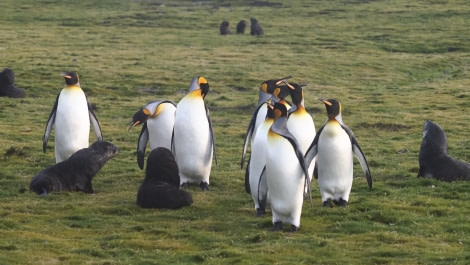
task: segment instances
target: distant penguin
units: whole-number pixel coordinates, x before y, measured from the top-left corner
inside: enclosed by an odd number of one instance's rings
[[[266,173],[265,169],[266,165],[266,153],[268,148],[267,139],[268,132],[274,121],[275,115],[273,106],[270,104],[266,105],[267,111],[266,119],[260,125],[255,136],[253,137],[253,141],[251,147],[251,152],[250,161],[247,166],[245,181],[245,185],[247,192],[251,193],[255,205],[256,215],[258,216],[262,216],[266,214],[267,198],[267,192]]]
[[[57,163],[65,160],[78,150],[89,146],[90,122],[98,141],[103,139],[100,126],[98,120],[95,115],[91,105],[88,101],[85,94],[80,86],[78,75],[74,72],[69,72],[62,75],[65,79],[65,86],[61,91],[57,97],[54,104],[46,125],[43,141],[43,151],[46,152],[47,144],[53,125],[55,130],[55,154]]]
[[[294,136],[297,141],[299,145],[300,151],[305,155],[313,140],[316,134],[314,122],[312,117],[306,110],[304,106],[304,91],[302,85],[294,83],[289,83],[285,82],[289,90],[292,101],[292,106],[288,112],[289,114],[287,123],[287,127],[290,133]],[[312,177],[315,165],[315,159],[313,159],[310,164],[307,164],[308,168],[308,176],[311,181]]]
[[[346,206],[348,202],[353,180],[353,153],[357,156],[367,180],[370,189],[372,187],[372,180],[367,161],[352,131],[343,123],[341,114],[342,110],[341,104],[337,101],[333,99],[318,99],[325,104],[327,112],[327,120],[323,126],[317,131],[315,138],[308,150],[305,156],[307,164],[317,156],[318,176],[318,184],[321,194],[323,206],[328,207],[332,207],[332,201],[339,206]]]
[[[246,20],[240,20],[237,25],[236,28],[237,35],[238,34],[244,34],[246,26]]]
[[[273,97],[279,100],[283,100],[288,94],[288,90],[284,89],[285,93],[280,93],[281,89],[277,89],[283,84],[283,80],[291,79],[291,76],[287,76],[279,79],[271,79],[263,82],[260,86],[258,92],[258,102],[257,106],[253,112],[246,132],[243,146],[241,162],[241,168],[243,168],[245,158],[247,149],[249,143],[253,144],[252,143],[258,127],[266,118],[268,101]],[[283,98],[281,99],[277,97]]]
[[[193,202],[191,194],[183,190],[179,190],[180,180],[177,164],[171,151],[163,147],[157,147],[151,151],[147,160],[147,165],[145,178],[138,191],[136,204],[143,208],[158,208],[177,209],[186,206],[190,206]]]
[[[229,22],[227,21],[223,21],[220,25],[220,34],[223,35],[228,35],[232,34],[231,30],[229,28]]]
[[[270,129],[267,136],[266,171],[268,194],[267,198],[271,206],[273,227],[272,231],[282,230],[284,222],[291,225],[290,232],[297,231],[300,226],[300,222],[303,200],[303,192],[306,185],[310,188],[310,182],[308,176],[307,167],[302,153],[295,138],[287,129],[287,108],[281,103],[275,103],[274,107],[275,111],[275,120]]]
[[[253,18],[250,18],[251,27],[251,31],[250,34],[255,36],[264,35],[264,32],[262,28],[259,24],[257,19]]]
[[[130,129],[142,123],[143,125],[141,132],[139,136],[137,147],[137,162],[140,168],[144,169],[144,159],[147,142],[150,141],[150,151],[158,147],[164,147],[171,150],[171,141],[174,124],[176,105],[173,101],[165,100],[156,100],[150,102],[145,106],[134,114],[131,123],[133,124],[128,128]]]
[[[25,96],[25,92],[23,89],[19,88],[14,85],[15,76],[13,71],[9,68],[4,68],[2,72],[0,72],[0,96],[2,96],[14,98],[24,98]]]
[[[173,135],[172,146],[180,172],[180,181],[182,186],[186,186],[190,183],[200,182],[199,183],[202,190],[208,190],[209,180],[211,169],[213,155],[216,163],[217,163],[214,134],[211,122],[209,116],[209,110],[205,104],[204,99],[209,90],[209,83],[203,76],[193,78],[190,84],[189,92],[177,105],[175,113],[175,122]]]
[[[419,159],[419,171],[417,176],[420,177],[435,178],[442,181],[470,180],[470,164],[464,162],[453,158],[448,153],[448,143],[444,132],[439,125],[429,120],[427,120],[424,125],[423,138],[420,148]]]

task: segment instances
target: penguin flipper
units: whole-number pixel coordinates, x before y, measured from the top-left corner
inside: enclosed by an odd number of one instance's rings
[[[147,143],[149,139],[149,134],[147,126],[147,125],[146,121],[143,125],[139,136],[137,148],[137,162],[140,169],[143,169],[144,167],[144,159]]]
[[[213,156],[215,160],[217,166],[217,158],[216,149],[214,133],[211,121],[209,115],[209,110],[207,106],[205,106],[206,110],[206,115],[208,122],[210,131],[211,139],[213,150]]]
[[[45,132],[43,138],[43,151],[45,154],[46,150],[48,141],[53,126],[55,122],[56,114],[58,103],[58,101],[60,94],[57,96],[50,114],[48,120],[46,124]]]
[[[368,184],[369,188],[372,189],[372,179],[367,161],[364,154],[357,141],[353,133],[346,125],[342,124],[341,125],[341,126],[348,134],[350,138],[353,152],[355,154],[359,161],[362,169],[366,177]]]
[[[267,199],[267,195],[268,191],[266,173],[266,167],[264,167],[259,177],[258,190],[258,204],[259,204],[261,209],[266,209]]]
[[[325,125],[323,125],[317,132],[311,144],[307,150],[305,154],[305,160],[308,165],[310,165],[310,164],[315,157],[317,156],[318,152],[318,145],[319,137]],[[317,168],[317,164],[316,163],[315,168]]]
[[[249,177],[250,173],[249,166],[251,158],[251,156],[247,163],[247,167],[245,173],[245,191],[249,194],[251,194],[251,189],[249,181]]]
[[[248,145],[249,141],[253,134],[254,129],[256,122],[256,118],[260,109],[264,104],[260,104],[254,111],[250,120],[245,136],[242,154],[241,163],[241,170],[243,167],[245,158]]]
[[[102,133],[101,130],[100,125],[96,116],[92,108],[91,104],[87,101],[88,109],[89,113],[90,123],[97,138],[97,140],[102,141],[103,139]]]

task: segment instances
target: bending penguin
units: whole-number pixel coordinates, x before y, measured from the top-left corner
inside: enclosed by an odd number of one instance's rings
[[[138,140],[137,149],[137,162],[140,169],[144,169],[144,159],[147,143],[150,142],[150,151],[158,147],[164,147],[171,150],[171,141],[175,118],[176,105],[173,101],[167,100],[156,100],[150,102],[145,106],[134,114],[131,123],[133,124],[128,128],[130,129],[140,124],[143,124]]]
[[[74,72],[68,72],[62,75],[65,80],[65,86],[58,95],[56,99],[47,122],[43,139],[43,151],[46,152],[47,144],[53,125],[55,129],[55,149],[56,163],[60,162],[65,160],[78,150],[89,147],[90,123],[98,140],[103,140],[101,129],[97,118],[90,103],[89,103],[83,90],[81,89],[78,75]]]
[[[193,202],[191,194],[183,190],[179,190],[180,182],[180,178],[178,174],[178,167],[171,151],[163,147],[157,147],[151,151],[148,157],[145,178],[138,191],[136,204],[143,208],[155,208],[178,209],[184,206],[190,206]]]
[[[305,156],[307,164],[317,156],[318,172],[318,184],[321,194],[323,206],[328,207],[332,207],[332,201],[339,206],[346,206],[348,202],[353,180],[353,161],[352,152],[356,155],[359,161],[368,183],[369,188],[372,188],[372,180],[367,161],[352,131],[343,123],[341,114],[342,108],[341,104],[337,101],[333,99],[318,99],[325,104],[327,112],[327,120],[323,126],[318,130],[314,139]]]
[[[303,200],[303,191],[306,184],[308,188],[311,202],[310,181],[308,177],[307,167],[302,153],[295,138],[287,129],[287,108],[281,103],[275,103],[274,107],[275,111],[275,120],[268,133],[267,140],[268,146],[266,156],[266,171],[268,194],[268,200],[271,204],[273,228],[270,230],[275,231],[283,230],[283,223],[288,223],[291,225],[290,232],[296,232],[300,226],[300,222]]]
[[[209,115],[209,110],[205,104],[204,99],[209,90],[209,83],[204,77],[200,76],[192,79],[190,85],[189,92],[177,105],[175,113],[175,122],[172,142],[172,146],[180,172],[180,183],[183,187],[187,187],[189,183],[194,183],[199,182],[201,190],[208,190],[208,188],[213,156],[217,164],[214,134]]]
[[[417,177],[435,178],[442,181],[470,180],[470,164],[464,162],[451,157],[448,154],[448,146],[446,137],[444,132],[439,125],[429,120],[425,122],[422,142],[420,147],[419,160],[419,171]]]

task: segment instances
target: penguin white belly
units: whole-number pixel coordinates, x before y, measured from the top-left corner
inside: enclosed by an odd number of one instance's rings
[[[180,174],[180,183],[195,182],[203,181],[209,184],[209,178],[212,162],[213,153],[211,135],[203,100],[195,98],[189,98],[184,97],[180,102],[177,107],[175,114],[174,137],[174,142],[175,158],[179,168]]]
[[[253,141],[251,149],[251,156],[249,166],[249,181],[251,193],[255,205],[255,209],[260,208],[259,199],[259,194],[267,194],[267,183],[266,172],[262,173],[266,163],[267,139],[267,134],[269,129],[273,122],[273,120],[262,122],[262,124],[259,127],[256,135]]]
[[[90,121],[87,100],[84,93],[81,89],[67,90],[63,89],[59,97],[56,113],[56,117],[54,126],[55,130],[55,147],[56,163],[60,162],[69,158],[72,154],[81,149],[89,147]]]
[[[293,148],[289,141],[278,135],[274,137],[268,137],[268,146],[266,164],[266,168],[268,192],[268,200],[270,201],[273,218],[273,223],[278,222],[289,223],[299,228],[303,199],[304,178],[302,178],[303,172],[296,156]]]
[[[329,199],[337,201],[342,199],[348,202],[353,180],[353,161],[351,141],[347,133],[340,127],[339,123],[335,123],[331,124],[327,124],[322,131],[318,141],[318,154],[317,158],[318,168],[318,181],[323,203]]]
[[[263,106],[260,107],[257,114],[253,131],[251,141],[252,146],[253,144],[253,142],[256,135],[256,133],[259,127],[265,121],[267,113],[267,107],[268,103],[263,103]]]
[[[150,146],[151,150],[152,150],[158,147],[164,147],[171,150],[171,141],[175,119],[175,112],[176,108],[173,104],[169,103],[163,103],[159,105],[157,110],[158,114],[155,118],[149,118],[147,121],[147,128],[149,132],[149,138]]]
[[[309,147],[315,138],[316,132],[314,124],[313,119],[309,113],[305,112],[299,113],[295,112],[289,116],[287,123],[287,127],[290,133],[295,137],[301,151],[304,156]],[[316,159],[313,159],[308,167],[308,170],[310,181],[312,177],[315,165]],[[307,192],[307,190],[304,191]]]

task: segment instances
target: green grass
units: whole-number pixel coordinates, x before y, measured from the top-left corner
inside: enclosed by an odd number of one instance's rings
[[[16,75],[16,85],[26,89],[27,97],[23,99],[0,98],[0,259],[3,264],[470,264],[470,182],[447,183],[417,178],[419,149],[424,121],[430,118],[443,127],[447,135],[451,156],[470,162],[468,132],[470,45],[468,21],[470,6],[466,1],[246,1],[136,1],[114,0],[92,1],[49,1],[3,0],[0,4],[0,68],[11,67]],[[251,196],[244,192],[244,172],[239,166],[244,134],[257,99],[257,88],[262,81],[292,74],[292,82],[307,83],[305,103],[319,129],[325,118],[325,109],[317,97],[336,98],[344,104],[343,119],[353,130],[369,162],[375,186],[370,191],[357,163],[349,208],[321,208],[318,186],[313,182],[314,207],[304,204],[300,230],[295,234],[269,232],[272,217],[255,218]],[[178,101],[186,94],[191,77],[204,75],[211,85],[207,99],[215,132],[219,163],[212,168],[210,192],[202,192],[196,187],[190,187],[195,204],[177,211],[141,209],[135,205],[136,192],[145,174],[136,164],[135,149],[140,127],[128,132],[126,124],[135,112],[147,102],[158,98]],[[54,163],[53,141],[46,152],[42,153],[42,135],[51,107],[63,84],[60,74],[68,70],[77,71],[90,101],[95,107],[105,138],[120,147],[121,153],[106,164],[93,181],[95,194],[67,193],[39,197],[28,191],[30,179],[40,170]],[[233,33],[238,20],[256,17],[265,31],[265,36],[236,35],[220,36],[217,31],[221,20],[228,20]],[[405,147],[409,152],[397,154]]]

